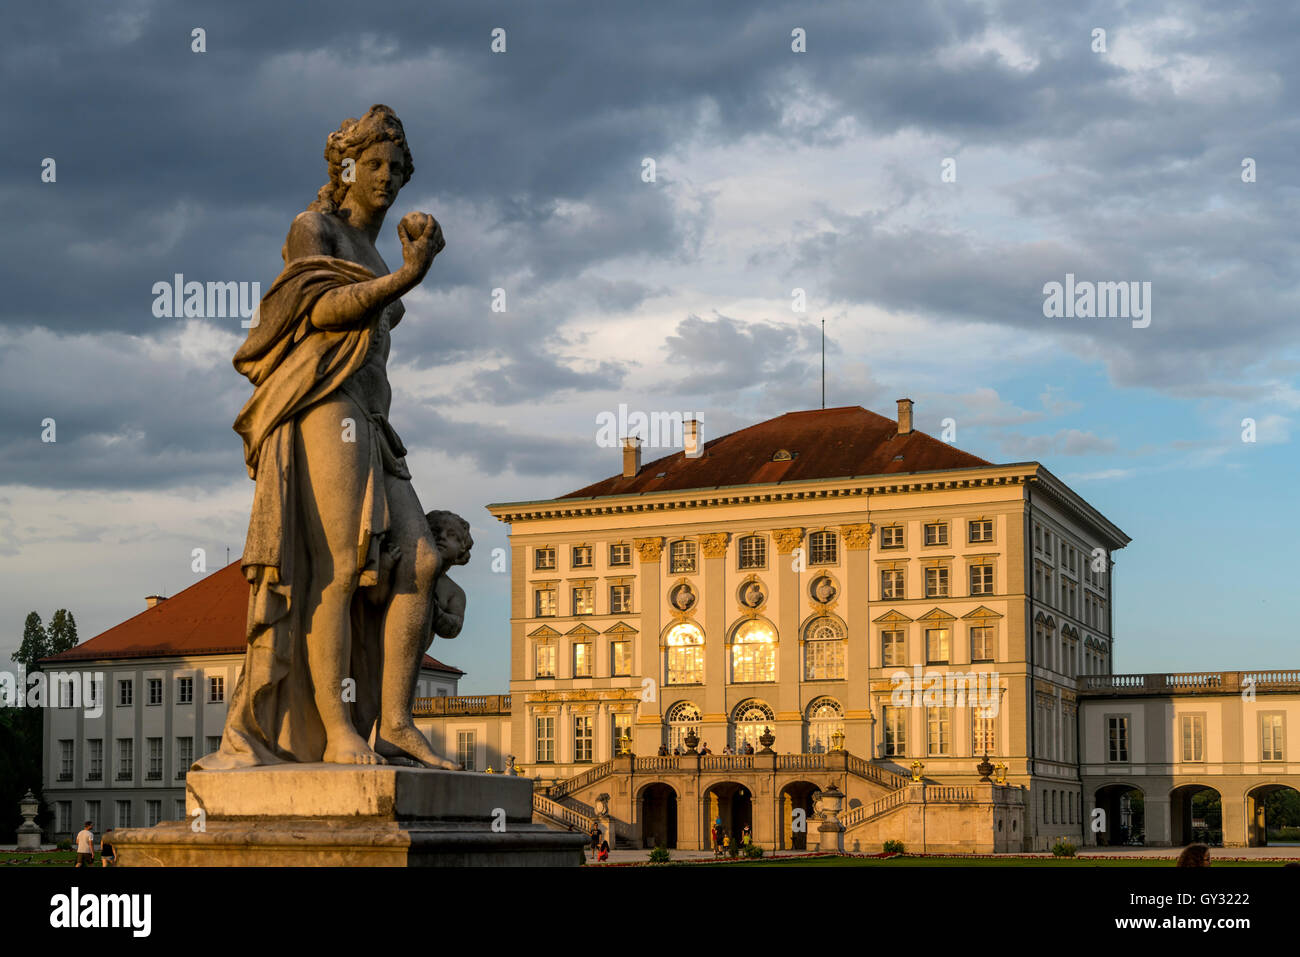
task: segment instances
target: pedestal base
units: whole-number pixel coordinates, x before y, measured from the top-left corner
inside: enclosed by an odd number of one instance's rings
[[[149,828],[115,830],[110,838],[121,866],[572,866],[582,864],[585,835],[551,831],[532,822],[532,782],[524,778],[404,767],[288,764],[239,770],[190,772],[187,781],[187,821],[165,823]]]

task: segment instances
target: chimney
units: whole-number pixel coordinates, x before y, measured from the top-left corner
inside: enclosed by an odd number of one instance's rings
[[[147,608],[153,608],[157,605],[166,600],[166,596],[150,595],[145,598]]]
[[[631,478],[637,475],[641,467],[641,456],[640,439],[636,436],[629,436],[624,439],[623,446],[623,462],[622,477]]]
[[[702,456],[701,421],[692,415],[684,420],[684,453],[686,457],[695,458]]]
[[[913,401],[909,398],[897,399],[897,434],[904,435],[910,434],[913,430]]]

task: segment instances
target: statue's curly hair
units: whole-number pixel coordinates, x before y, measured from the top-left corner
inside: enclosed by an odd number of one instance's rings
[[[430,529],[436,532],[444,528],[457,533],[465,546],[459,560],[452,564],[465,564],[468,560],[468,556],[474,545],[469,523],[460,516],[448,510],[433,510],[425,514],[426,521]]]
[[[328,166],[329,180],[318,192],[317,199],[307,208],[316,212],[339,214],[340,206],[351,184],[342,181],[343,160],[347,158],[357,159],[370,146],[378,142],[389,141],[399,146],[404,154],[405,176],[402,185],[409,181],[414,171],[413,161],[404,133],[402,123],[391,108],[381,103],[371,107],[361,119],[349,118],[342,122],[338,130],[329,134],[324,153]]]

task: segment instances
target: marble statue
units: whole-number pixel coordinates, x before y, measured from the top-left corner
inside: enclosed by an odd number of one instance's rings
[[[374,246],[389,210],[414,171],[402,124],[390,108],[376,104],[360,119],[347,119],[326,141],[329,180],[309,207],[294,219],[282,251],[284,267],[260,303],[259,315],[233,362],[255,389],[234,423],[256,491],[241,566],[250,586],[246,659],[231,700],[220,749],[194,764],[201,771],[301,761],[373,766],[393,761],[442,768],[457,766],[436,753],[413,723],[411,711],[420,664],[434,633],[453,638],[464,621],[465,595],[443,572],[468,560],[471,544],[468,523],[446,511],[423,512],[405,462],[406,449],[389,421],[391,390],[386,370],[392,334],[404,317],[401,297],[420,283],[445,243],[440,225],[428,213],[409,212],[397,226],[403,263],[391,273]]]

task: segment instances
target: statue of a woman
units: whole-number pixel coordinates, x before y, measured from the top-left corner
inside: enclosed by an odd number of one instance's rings
[[[383,648],[416,647],[429,632],[439,554],[404,461],[406,450],[388,422],[391,392],[386,372],[391,333],[404,315],[400,297],[419,284],[445,244],[439,224],[426,213],[409,213],[398,226],[404,264],[391,274],[374,246],[387,213],[414,170],[402,125],[390,108],[376,104],[359,120],[348,119],[327,139],[328,183],[292,224],[282,253],[286,266],[262,300],[258,317],[233,362],[256,388],[233,426],[243,439],[247,466],[257,485],[241,566],[251,586],[245,664],[230,703],[221,748],[195,765],[215,769],[293,761],[374,764],[405,755],[432,767],[455,767],[438,756],[412,722],[409,706],[420,664],[418,653],[385,662]],[[383,591],[381,604],[365,597]]]

